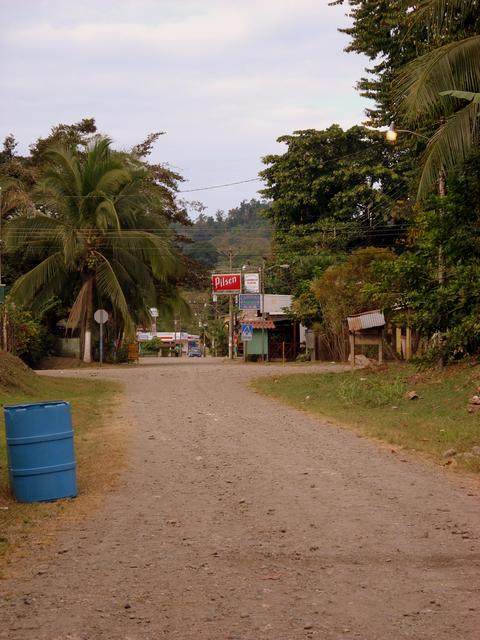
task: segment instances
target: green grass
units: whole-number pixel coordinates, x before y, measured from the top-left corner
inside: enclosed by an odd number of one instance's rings
[[[446,463],[443,452],[454,447],[459,454],[470,452],[473,446],[480,446],[480,413],[472,414],[467,412],[468,399],[477,393],[480,382],[480,367],[463,365],[450,367],[440,372],[415,373],[414,367],[393,365],[376,372],[363,370],[345,373],[305,374],[259,379],[252,384],[258,391],[274,397],[295,407],[342,424],[369,436],[383,440],[397,447],[424,452],[439,462]],[[480,457],[465,459],[457,454],[454,464],[480,474]],[[410,390],[415,390],[420,398],[408,401],[403,395]]]
[[[63,379],[43,377],[15,364],[10,372],[10,385],[0,385],[0,405],[56,400],[63,400],[71,402],[77,469],[78,490],[80,498],[76,500],[64,500],[48,503],[20,504],[13,499],[9,486],[3,411],[0,432],[0,560],[7,552],[28,543],[34,532],[37,537],[42,526],[60,513],[75,517],[75,513],[87,509],[88,496],[98,496],[113,482],[122,464],[123,436],[115,422],[109,419],[119,390],[117,385],[97,380],[93,381],[64,378]]]

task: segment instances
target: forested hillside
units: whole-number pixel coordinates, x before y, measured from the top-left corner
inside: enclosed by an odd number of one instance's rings
[[[264,202],[254,199],[244,201],[237,207],[231,209],[226,213],[219,211],[214,216],[208,216],[201,212],[191,227],[178,229],[179,233],[184,237],[184,253],[190,258],[204,265],[209,269],[220,269],[229,266],[230,249],[232,253],[232,263],[233,267],[239,267],[248,262],[253,264],[270,255],[271,251],[272,226],[266,216],[268,205]]]

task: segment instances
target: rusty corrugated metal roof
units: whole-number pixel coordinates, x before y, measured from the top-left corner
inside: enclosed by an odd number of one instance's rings
[[[375,310],[366,312],[347,317],[348,329],[353,332],[384,326],[385,324],[385,320],[383,312],[379,310]]]
[[[270,319],[266,319],[264,320],[261,318],[257,318],[259,319],[249,321],[253,326],[254,329],[274,329],[275,327],[274,321]]]

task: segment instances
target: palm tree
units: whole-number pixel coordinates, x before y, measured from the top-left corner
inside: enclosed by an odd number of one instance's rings
[[[399,74],[394,90],[400,108],[409,125],[413,126],[423,121],[440,120],[440,125],[431,138],[425,151],[418,192],[420,198],[426,195],[438,179],[439,174],[452,168],[468,158],[470,152],[478,142],[480,133],[480,49],[480,35],[475,34],[440,46],[409,63]],[[433,34],[441,34],[452,24],[461,24],[465,17],[478,15],[479,0],[424,0],[417,9],[415,23]]]
[[[11,294],[14,300],[38,310],[53,294],[60,295],[67,290],[76,293],[66,327],[71,328],[80,327],[81,342],[84,362],[91,362],[93,311],[94,299],[107,307],[127,335],[133,335],[135,323],[148,318],[148,308],[157,305],[156,283],[167,280],[179,267],[162,211],[161,189],[150,180],[143,165],[134,159],[111,152],[109,138],[96,138],[83,154],[74,148],[56,147],[47,151],[45,168],[35,194],[39,209],[34,215],[17,217],[7,226],[6,241],[7,251],[23,248],[26,255],[41,259],[38,265],[15,281]]]

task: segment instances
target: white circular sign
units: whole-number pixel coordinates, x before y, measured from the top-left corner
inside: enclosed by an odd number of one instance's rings
[[[98,309],[94,314],[94,318],[97,323],[102,324],[106,323],[108,319],[108,313],[106,310],[102,309]]]
[[[150,308],[149,310],[151,317],[155,318],[159,316],[158,309],[156,308]]]

